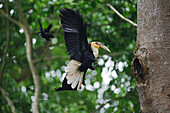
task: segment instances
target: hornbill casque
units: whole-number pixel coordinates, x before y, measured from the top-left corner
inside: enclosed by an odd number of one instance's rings
[[[71,9],[66,8],[62,8],[61,10],[60,8],[60,14],[59,14],[61,21],[62,26],[64,30],[64,35],[65,45],[68,52],[68,55],[72,55],[70,57],[71,60],[65,69],[66,75],[62,83],[62,87],[58,88],[59,89],[55,88],[55,91],[72,90],[78,90],[81,88],[81,84],[84,84],[84,80],[87,69],[95,70],[95,66],[92,65],[97,59],[99,51],[99,48],[103,48],[109,52],[111,51],[105,46],[99,42],[94,42],[88,43],[86,33],[86,22],[84,25],[83,21],[83,17],[78,12]]]

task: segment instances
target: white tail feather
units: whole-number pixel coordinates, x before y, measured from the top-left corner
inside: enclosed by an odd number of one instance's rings
[[[79,80],[79,83],[77,89],[78,91],[80,89],[83,79],[84,72],[81,72],[81,76]]]
[[[70,77],[75,73],[76,73],[77,70],[71,70],[73,71],[66,72],[68,76],[67,75],[68,79]]]
[[[71,60],[69,64],[67,66],[65,70],[67,75],[66,77],[67,79],[67,84],[71,84],[71,87],[74,89],[77,85],[78,84],[77,90],[80,89],[83,79],[84,72],[79,72],[81,71],[77,69],[81,66],[81,63],[75,60]]]
[[[67,66],[65,70],[67,72],[69,72],[75,70],[79,68],[80,65],[81,67],[81,63],[75,60],[71,60],[69,64]]]
[[[75,73],[70,76],[72,77],[65,77],[68,78],[67,81],[68,84],[70,84],[74,82],[75,80],[79,75],[78,71],[77,73],[76,71]],[[66,75],[69,76],[71,75]]]
[[[71,87],[74,89],[77,85],[79,81],[80,75],[81,74],[79,74],[72,84]]]

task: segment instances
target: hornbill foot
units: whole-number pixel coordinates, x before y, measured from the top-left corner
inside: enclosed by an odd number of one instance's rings
[[[92,70],[94,70],[96,68],[92,66],[92,67],[89,68]]]
[[[95,62],[100,58],[102,57],[98,57],[96,58],[95,58],[93,62]]]
[[[101,58],[102,57],[97,57],[97,59]]]
[[[100,64],[95,64],[94,68],[95,66],[95,68],[100,66],[98,65]]]
[[[97,60],[98,59],[94,59],[93,62],[96,62]]]
[[[89,68],[92,70],[93,70],[100,65],[96,64],[94,64],[96,65]]]

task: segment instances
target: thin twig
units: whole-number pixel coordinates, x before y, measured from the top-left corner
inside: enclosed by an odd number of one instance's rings
[[[137,24],[130,20],[126,18],[122,15],[113,7],[109,4],[106,5],[111,8],[116,14],[124,20],[128,22],[134,26],[137,27]]]
[[[0,86],[0,91],[1,91],[3,96],[4,96],[8,103],[12,111],[12,113],[16,113],[16,110],[14,105],[12,101],[9,97],[6,91],[1,87]]]

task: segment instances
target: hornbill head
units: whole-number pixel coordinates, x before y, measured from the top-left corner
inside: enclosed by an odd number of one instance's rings
[[[107,47],[99,42],[92,42],[89,44],[92,50],[95,57],[97,58],[98,56],[98,52],[99,48],[105,49],[106,51],[111,52]]]

